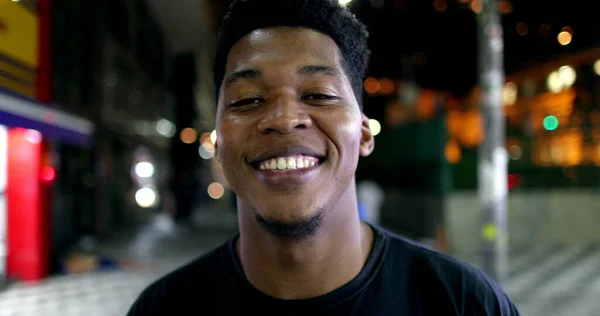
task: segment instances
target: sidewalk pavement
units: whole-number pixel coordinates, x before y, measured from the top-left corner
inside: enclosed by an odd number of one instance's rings
[[[156,279],[218,246],[232,236],[238,228],[234,212],[205,211],[195,213],[192,218],[193,225],[186,227],[178,227],[166,216],[158,215],[146,226],[135,232],[126,232],[110,243],[98,245],[98,252],[114,258],[126,259],[129,264],[107,269],[77,274],[55,275],[35,284],[20,282],[10,284],[0,292],[0,316],[64,316],[125,315],[134,300],[144,288]]]

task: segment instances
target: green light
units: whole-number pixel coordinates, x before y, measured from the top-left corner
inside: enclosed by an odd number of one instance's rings
[[[556,116],[552,115],[548,116],[546,116],[543,121],[543,125],[546,130],[550,131],[554,130],[558,127],[559,123],[559,122]]]

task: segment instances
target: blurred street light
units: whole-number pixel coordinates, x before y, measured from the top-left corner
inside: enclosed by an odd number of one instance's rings
[[[513,10],[513,6],[511,2],[507,0],[502,0],[498,2],[498,4],[499,12],[502,14],[508,14],[512,12]]]
[[[547,78],[547,86],[548,90],[555,93],[559,92],[562,88],[562,82],[559,75],[558,71],[553,71]]]
[[[445,158],[449,163],[454,164],[458,163],[461,160],[462,156],[460,145],[455,141],[449,140],[451,141],[448,141],[444,149]]]
[[[557,117],[553,115],[549,115],[544,118],[543,123],[544,128],[549,131],[556,130],[559,125],[559,121]]]
[[[518,93],[518,89],[515,83],[511,82],[507,82],[504,86],[503,93],[504,104],[510,106],[515,104],[517,100]]]
[[[215,150],[214,149],[214,145],[211,143],[205,142],[200,145],[198,150],[200,157],[207,160],[212,158],[214,155]]]
[[[481,13],[483,8],[481,0],[472,0],[470,6],[471,10],[475,13],[477,14]]]
[[[208,186],[208,190],[207,191],[209,196],[214,199],[220,199],[224,194],[224,188],[221,184],[217,182],[213,182]]]
[[[185,143],[190,144],[195,142],[197,138],[197,132],[192,128],[188,128],[185,128],[181,131],[180,136],[181,141]]]
[[[433,5],[434,5],[435,10],[438,12],[445,12],[448,7],[446,0],[435,0]]]
[[[569,32],[565,31],[562,31],[558,34],[557,39],[559,43],[560,44],[564,46],[569,44],[570,42],[571,44],[572,36]]]
[[[518,34],[522,36],[527,35],[529,29],[527,24],[523,22],[519,22],[516,26],[516,30]]]
[[[146,187],[138,190],[135,194],[135,199],[139,206],[144,208],[148,208],[153,206],[156,202],[156,194],[154,190],[150,188]]]
[[[576,79],[576,73],[574,69],[571,67],[566,65],[560,67],[558,73],[561,80],[565,88],[566,87],[571,87],[574,83]]]
[[[561,31],[562,33],[563,31],[569,33],[572,37],[574,34],[573,29],[571,28],[572,27],[566,26],[562,28]]]
[[[155,169],[153,164],[149,162],[140,162],[135,165],[135,173],[138,177],[143,178],[149,178],[153,176],[154,174]]]
[[[520,159],[522,154],[522,150],[520,146],[516,145],[513,145],[509,147],[509,155],[512,160],[516,160]]]
[[[379,92],[381,88],[380,84],[378,80],[372,77],[368,77],[370,78],[365,79],[364,84],[364,88],[368,94],[375,94]]]
[[[369,126],[373,136],[375,136],[379,134],[381,130],[381,124],[375,119],[370,119],[369,122]]]
[[[49,166],[46,166],[42,168],[40,172],[40,177],[42,181],[46,183],[50,183],[54,180],[56,176],[56,172],[55,169]]]
[[[175,133],[175,127],[173,123],[165,119],[162,119],[156,122],[156,131],[160,134],[166,137],[172,137]]]
[[[212,144],[211,138],[210,140],[211,133],[209,132],[205,132],[200,136],[199,140],[201,144],[211,142]]]
[[[391,79],[387,78],[382,78],[379,82],[380,88],[380,92],[385,95],[390,94],[394,92],[395,85],[393,81]]]
[[[547,86],[548,90],[555,93],[559,92],[564,89],[571,87],[575,83],[576,79],[576,71],[570,66],[565,65],[560,67],[559,70],[553,71],[547,78]]]

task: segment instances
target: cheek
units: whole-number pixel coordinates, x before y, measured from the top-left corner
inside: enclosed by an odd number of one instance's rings
[[[349,115],[346,119],[336,126],[336,131],[340,136],[340,140],[343,141],[343,144],[339,144],[345,147],[346,155],[350,155],[346,158],[354,158],[355,154],[358,154],[359,150],[362,130],[362,124],[360,118],[353,115]]]
[[[228,118],[227,115],[219,120],[216,128],[217,132],[217,141],[216,141],[221,161],[229,160],[236,155],[236,150],[239,146],[238,144],[245,141],[243,137],[243,133],[239,133],[242,127],[237,120]]]
[[[231,165],[232,157],[236,155],[235,150],[236,146],[232,142],[232,140],[235,140],[235,135],[231,135],[231,128],[225,125],[221,124],[217,128],[217,139],[216,143],[218,159],[224,169]]]
[[[217,125],[217,137],[218,159],[224,174],[232,186],[235,186],[237,178],[238,179],[244,171],[242,164],[244,158],[243,145],[247,143],[249,138],[248,124],[244,124],[244,122],[236,118],[225,116],[221,117]]]
[[[221,140],[217,140],[218,154],[218,161],[221,166],[221,169],[226,180],[229,185],[236,193],[239,188],[239,178],[240,172],[239,163],[239,159],[236,160],[238,153],[235,151],[237,147],[232,143],[228,141],[230,136],[228,135],[221,138]]]
[[[217,146],[219,151],[218,156],[219,154],[219,162],[221,163],[224,170],[225,171],[231,167],[236,159],[235,157],[239,155],[236,151],[237,146],[229,140],[234,139],[229,135],[228,135],[220,140],[217,140]]]

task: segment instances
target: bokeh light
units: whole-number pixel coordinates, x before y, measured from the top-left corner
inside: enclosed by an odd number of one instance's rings
[[[375,119],[369,119],[369,127],[373,136],[374,136],[378,135],[381,131],[381,124]]]
[[[208,190],[207,191],[209,196],[214,199],[219,199],[223,197],[224,193],[224,188],[221,184],[217,182],[213,182],[208,186]]]
[[[180,138],[182,142],[189,144],[193,143],[196,141],[197,137],[197,132],[192,128],[185,128],[181,131],[180,136]]]

